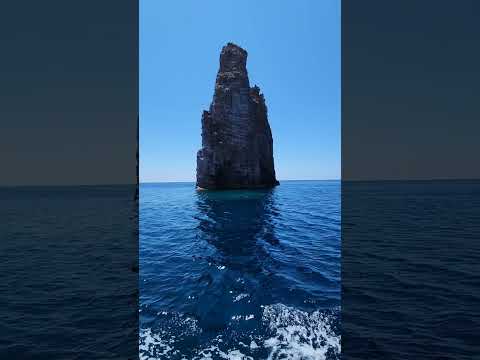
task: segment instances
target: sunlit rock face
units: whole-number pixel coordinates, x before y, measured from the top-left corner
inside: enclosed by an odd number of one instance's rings
[[[202,117],[202,147],[197,154],[197,187],[204,189],[225,189],[271,187],[278,185],[275,174],[273,154],[273,143],[271,130],[269,125],[264,97],[258,86],[250,87],[246,66],[247,52],[235,44],[229,43],[222,49],[220,56],[220,67],[217,75],[213,100],[208,111],[204,111]]]

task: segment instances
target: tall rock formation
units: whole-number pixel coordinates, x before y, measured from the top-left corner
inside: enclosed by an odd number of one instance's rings
[[[204,189],[226,189],[272,187],[278,185],[275,174],[273,154],[273,140],[267,116],[267,109],[264,98],[257,86],[250,87],[246,66],[247,52],[235,44],[229,43],[222,49],[220,56],[220,67],[217,75],[213,100],[208,111],[204,111],[202,117],[202,147],[197,154],[197,187]]]

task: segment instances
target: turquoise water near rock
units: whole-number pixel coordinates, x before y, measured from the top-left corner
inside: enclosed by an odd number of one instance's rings
[[[339,310],[340,302],[340,181],[283,181],[279,187],[269,190],[202,192],[195,191],[194,183],[140,184],[140,358],[145,359],[280,359],[284,358],[331,359],[339,358],[340,348]]]

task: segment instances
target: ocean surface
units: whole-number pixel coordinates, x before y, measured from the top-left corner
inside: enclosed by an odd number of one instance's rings
[[[139,226],[140,236],[140,290],[140,359],[336,359],[340,358],[340,188],[340,181],[284,181],[273,190],[197,192],[193,183],[140,184]]]
[[[399,181],[342,183],[342,304],[342,357],[354,360],[373,359],[472,360],[480,357],[480,181]]]
[[[308,359],[340,358],[340,324],[343,359],[444,359],[469,360],[478,358],[480,319],[480,181],[387,182],[343,184],[340,192],[340,182],[303,182],[285,182],[270,191],[196,192],[191,184],[145,184],[140,187],[140,245],[138,241],[137,204],[133,199],[134,188],[119,186],[45,187],[0,188],[0,359],[135,359],[139,349],[142,359]],[[340,263],[343,271],[340,294]]]
[[[135,359],[138,349],[138,271],[138,241],[137,205],[134,200],[135,186],[60,186],[0,187],[0,359]]]

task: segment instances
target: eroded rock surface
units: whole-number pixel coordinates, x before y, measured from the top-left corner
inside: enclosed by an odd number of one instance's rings
[[[220,67],[217,75],[213,100],[208,111],[204,111],[202,117],[202,147],[197,154],[197,187],[205,189],[225,189],[271,187],[278,185],[275,174],[273,154],[273,144],[272,135],[267,116],[267,109],[263,95],[258,86],[250,87],[246,66],[247,52],[235,44],[229,43],[221,50],[220,61]]]

